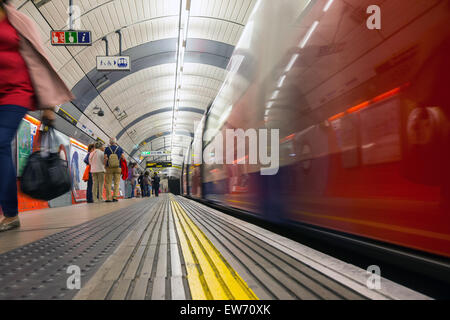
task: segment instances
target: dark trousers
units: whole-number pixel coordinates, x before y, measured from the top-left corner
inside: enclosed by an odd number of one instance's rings
[[[130,198],[134,198],[135,196],[135,192],[136,182],[134,181],[135,182],[131,182],[131,193]]]
[[[142,183],[140,184],[141,188],[141,195],[142,197],[146,197],[147,195],[147,185],[146,185]]]
[[[87,201],[88,203],[92,203],[93,201],[93,184],[92,173],[89,173],[89,179],[87,185]]]
[[[157,198],[159,195],[159,185],[153,185],[154,193]]]
[[[22,119],[28,110],[24,107],[12,105],[0,105],[0,163],[2,166],[2,172],[0,180],[0,205],[5,217],[14,217],[18,215],[18,200],[17,195],[16,172],[13,162],[11,146],[11,143],[16,133]]]
[[[145,193],[145,197],[150,197],[150,185],[146,184],[145,186],[144,184]]]

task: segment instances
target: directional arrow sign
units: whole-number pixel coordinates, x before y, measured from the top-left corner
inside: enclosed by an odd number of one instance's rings
[[[128,56],[97,56],[97,70],[100,71],[130,71],[131,66],[130,63],[130,57]]]
[[[51,44],[54,46],[88,46],[92,45],[92,38],[91,31],[51,31]]]

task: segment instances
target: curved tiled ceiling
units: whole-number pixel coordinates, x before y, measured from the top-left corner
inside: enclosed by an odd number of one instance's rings
[[[51,30],[68,30],[68,10],[69,0],[14,0],[14,4],[23,12],[34,19],[39,27],[52,63],[78,98],[72,103],[83,112],[78,120],[90,128],[101,138],[118,137],[120,145],[130,154],[138,156],[140,150],[172,148],[172,161],[177,164],[182,163],[182,154],[190,143],[194,128],[194,122],[200,120],[203,112],[216,96],[226,76],[226,68],[234,47],[240,38],[250,14],[257,0],[191,0],[190,5],[188,29],[181,87],[179,94],[179,110],[176,115],[176,128],[172,122],[175,93],[175,79],[177,72],[177,55],[181,1],[185,4],[187,0],[73,0],[73,4],[80,7],[80,16],[73,21],[83,30],[91,30],[93,35],[93,45],[88,47],[51,47],[49,36]],[[95,68],[96,56],[105,54],[105,44],[101,39],[107,36],[110,56],[119,54],[117,30],[121,30],[123,39],[122,46],[123,55],[129,55],[132,61],[131,72],[97,72]],[[93,107],[101,107],[106,115],[101,118],[93,114]]]

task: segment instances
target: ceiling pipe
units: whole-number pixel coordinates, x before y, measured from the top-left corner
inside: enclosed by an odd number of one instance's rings
[[[105,42],[105,46],[106,56],[109,56],[109,45],[107,37],[106,36],[102,38],[102,42],[103,41]]]
[[[121,31],[120,29],[115,32],[115,33],[119,35],[119,55],[122,56],[122,36]]]
[[[73,0],[69,0],[69,30],[72,31],[73,29]]]

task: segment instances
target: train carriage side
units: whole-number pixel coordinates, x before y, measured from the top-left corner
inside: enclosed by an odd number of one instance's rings
[[[249,165],[249,152],[232,164],[203,164],[196,177],[202,179],[204,198],[262,215],[267,219],[280,219],[309,224],[444,256],[450,257],[450,180],[449,103],[450,63],[448,58],[450,50],[450,1],[408,1],[404,0],[372,1],[383,11],[383,26],[381,30],[367,29],[363,8],[352,2],[335,1],[328,11],[323,11],[324,1],[310,1],[307,7],[301,7],[298,1],[283,0],[278,6],[291,8],[299,18],[269,23],[275,9],[271,4],[261,4],[250,23],[254,36],[246,43],[238,45],[234,54],[234,62],[244,60],[236,67],[231,63],[232,76],[227,80],[212,107],[206,129],[216,127],[216,131],[205,139],[211,141],[228,129],[278,129],[280,134],[280,167],[277,175],[263,177],[260,173],[261,165]],[[279,30],[285,30],[283,39],[279,39]],[[261,51],[261,46],[268,47],[267,52]]]

